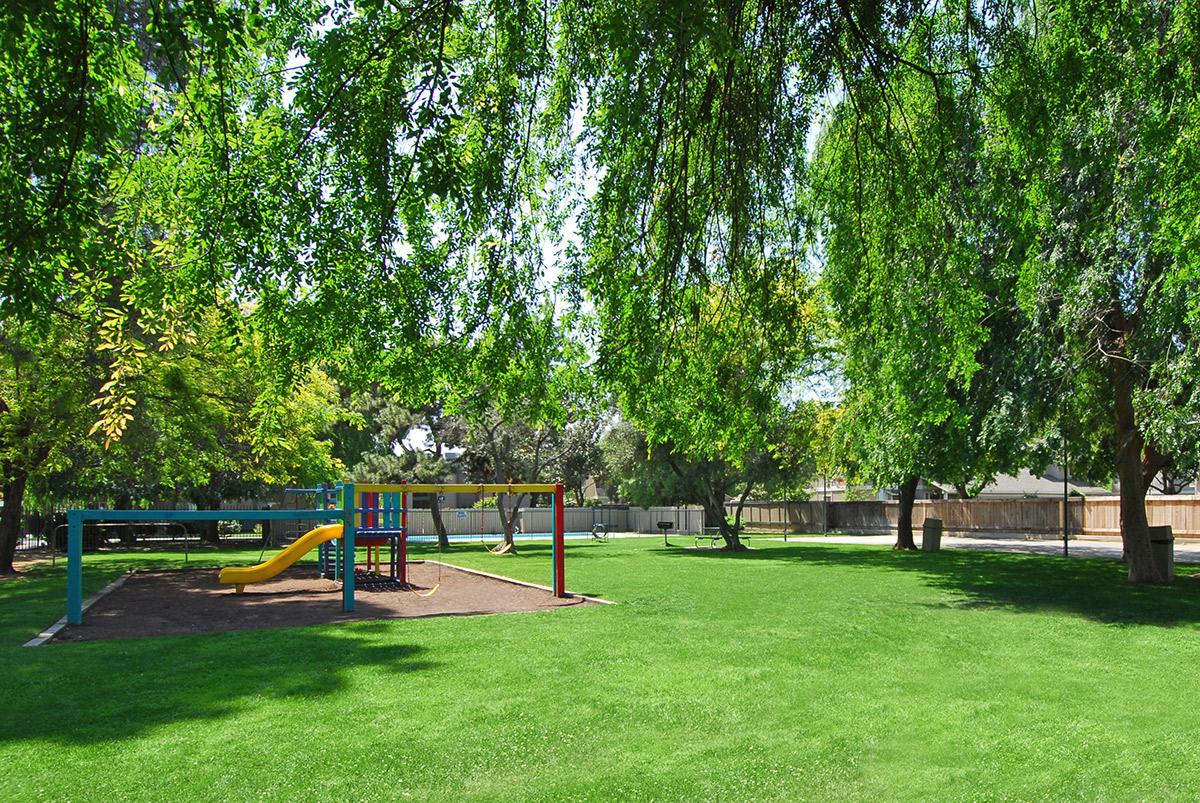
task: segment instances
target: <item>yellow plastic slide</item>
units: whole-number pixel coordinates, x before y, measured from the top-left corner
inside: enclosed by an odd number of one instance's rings
[[[265,562],[250,567],[225,567],[219,573],[219,583],[234,584],[236,593],[241,593],[246,584],[261,582],[275,576],[322,543],[342,537],[343,524],[326,524],[313,529]]]

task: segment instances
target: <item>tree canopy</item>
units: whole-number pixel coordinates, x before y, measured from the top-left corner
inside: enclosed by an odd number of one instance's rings
[[[850,87],[823,130],[816,154],[812,192],[825,224],[823,285],[836,323],[837,366],[844,393],[833,441],[843,467],[871,484],[899,488],[901,508],[897,547],[912,549],[911,508],[919,478],[950,483],[966,490],[1037,459],[1039,398],[1036,393],[1036,356],[1030,349],[1027,321],[1015,301],[1018,267],[1010,232],[1006,229],[996,167],[984,146],[984,100],[966,71],[955,72],[953,60],[933,79],[902,65],[884,86],[872,80]],[[909,48],[920,49],[922,38],[934,36],[943,18],[936,16],[915,27]]]
[[[6,5],[0,22],[0,323],[10,343],[59,342],[80,373],[68,404],[90,406],[109,448],[145,425],[164,363],[186,363],[207,328],[236,328],[230,350],[253,344],[256,375],[247,428],[261,452],[317,372],[349,394],[375,389],[407,410],[433,405],[473,425],[492,419],[563,431],[593,378],[648,440],[694,462],[723,461],[740,470],[771,450],[772,430],[821,392],[809,379],[831,334],[844,454],[868,478],[912,488],[918,475],[966,484],[1058,451],[1094,473],[1106,465],[1119,477],[1131,579],[1153,581],[1143,492],[1159,469],[1186,471],[1197,464],[1200,167],[1197,8],[1175,0],[1137,0],[1117,8],[1071,0],[933,6],[913,0],[689,3],[447,0],[298,2],[41,1]],[[63,400],[5,393],[6,433]],[[73,320],[85,340],[68,348]]]

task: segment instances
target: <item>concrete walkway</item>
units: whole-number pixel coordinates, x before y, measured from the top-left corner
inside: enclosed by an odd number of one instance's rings
[[[970,538],[951,536],[942,536],[942,548],[1053,555],[1063,555],[1062,541],[986,538]],[[1069,554],[1073,557],[1095,557],[1119,559],[1122,553],[1120,538],[1084,538],[1069,541]],[[822,537],[788,536],[788,542],[848,544],[892,545],[895,541],[895,535],[835,535]],[[1175,539],[1175,561],[1179,563],[1200,563],[1200,543],[1189,539]]]

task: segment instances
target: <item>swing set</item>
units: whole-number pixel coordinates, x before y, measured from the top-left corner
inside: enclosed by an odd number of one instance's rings
[[[314,520],[323,522],[266,561],[253,566],[222,568],[218,580],[240,592],[246,585],[270,579],[316,548],[320,550],[320,574],[342,583],[342,611],[354,612],[358,547],[366,548],[367,561],[361,574],[365,589],[382,582],[397,583],[408,590],[407,546],[409,494],[454,492],[486,494],[546,493],[552,496],[552,594],[560,598],[569,596],[565,588],[564,486],[560,483],[455,484],[411,483],[387,484],[358,484],[347,482],[329,487],[319,486],[314,489],[296,489],[296,492],[316,492],[319,508],[295,510],[130,510],[74,509],[68,511],[67,619],[72,625],[82,622],[83,523],[91,521],[207,521],[220,520],[261,521]],[[381,549],[389,546],[386,568]],[[429,596],[437,590],[437,586],[420,596]]]

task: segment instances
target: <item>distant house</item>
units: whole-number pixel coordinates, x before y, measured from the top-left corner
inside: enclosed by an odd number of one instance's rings
[[[986,499],[1005,499],[1062,497],[1064,489],[1062,471],[1056,467],[1052,467],[1039,476],[1023,468],[1014,475],[999,475],[979,492],[975,498]],[[1094,486],[1083,481],[1075,482],[1068,477],[1067,489],[1070,496],[1098,496],[1111,495],[1112,491],[1106,488]],[[942,493],[942,498],[961,498],[954,486],[938,483],[932,485]]]
[[[876,489],[870,486],[850,483],[843,477],[832,476],[830,477],[818,477],[807,490],[807,499],[811,501],[819,501],[826,500],[832,502],[873,500],[895,498],[885,489]],[[918,488],[917,498],[922,498],[922,487]]]
[[[584,499],[596,499],[603,503],[607,504],[612,502],[614,498],[614,489],[610,484],[594,476],[589,476],[584,482],[582,491]]]

